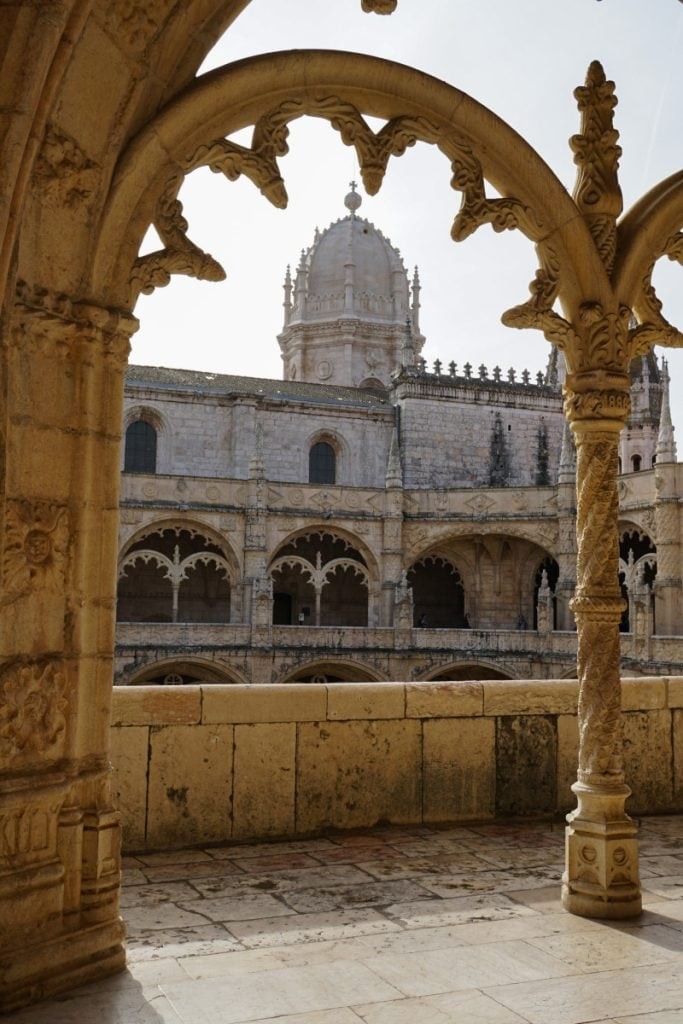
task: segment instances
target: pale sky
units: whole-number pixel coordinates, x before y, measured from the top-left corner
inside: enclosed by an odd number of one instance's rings
[[[614,120],[623,150],[619,176],[626,210],[657,182],[683,167],[683,5],[673,0],[403,0],[389,18],[363,13],[359,0],[254,0],[209,55],[202,72],[263,51],[318,47],[363,52],[408,64],[441,78],[488,106],[527,139],[571,191],[576,173],[567,139],[580,130],[573,92],[593,58],[601,61],[619,96]],[[288,210],[276,210],[246,178],[233,183],[204,169],[188,176],[180,195],[192,240],[217,258],[227,271],[227,281],[218,284],[174,276],[170,285],[140,299],[136,309],[142,327],[133,340],[131,362],[281,379],[282,368],[276,336],[282,327],[282,285],[287,263],[296,266],[301,248],[311,245],[314,231],[347,214],[342,202],[352,178],[359,180],[355,155],[324,120],[305,118],[291,125],[290,153],[279,161],[289,196]],[[422,286],[421,328],[426,337],[425,358],[464,363],[543,370],[550,347],[539,332],[509,330],[499,323],[502,311],[525,300],[537,266],[533,246],[517,231],[497,235],[487,226],[457,245],[448,234],[461,197],[449,187],[449,161],[434,148],[419,143],[400,158],[392,158],[379,196],[364,196],[359,214],[368,218],[399,248],[408,268],[419,267]],[[664,259],[653,277],[667,318],[683,330],[683,268]],[[681,460],[683,449],[683,350],[669,350],[672,408]]]

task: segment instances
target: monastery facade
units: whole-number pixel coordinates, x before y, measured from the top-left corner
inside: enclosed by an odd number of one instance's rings
[[[420,282],[385,236],[358,213],[361,198],[353,189],[346,198],[347,215],[316,236],[284,284],[284,324],[279,339],[283,381],[153,367],[129,366],[126,380],[117,629],[117,683],[251,682],[255,683],[568,677],[576,674],[576,631],[570,604],[576,583],[575,451],[562,411],[563,359],[553,348],[544,374],[455,362],[426,366],[420,323]],[[632,361],[632,412],[620,442],[620,578],[626,607],[622,619],[622,657],[625,674],[666,674],[683,671],[683,624],[681,612],[683,466],[676,463],[666,365],[651,354]]]

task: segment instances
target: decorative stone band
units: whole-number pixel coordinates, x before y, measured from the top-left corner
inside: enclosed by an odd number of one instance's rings
[[[74,340],[80,336],[87,335],[90,340],[96,341],[104,346],[105,354],[121,367],[125,367],[130,350],[130,338],[139,327],[139,321],[129,311],[100,306],[91,302],[78,299],[18,280],[16,284],[15,309],[20,317],[32,316],[40,319],[45,333],[49,333],[50,326],[59,327],[62,340],[64,327],[70,326],[74,329],[70,333]]]
[[[629,415],[630,409],[630,380],[627,374],[599,370],[576,374],[568,374],[564,387],[564,411],[571,424],[581,424],[583,430],[591,429],[609,431],[614,430],[619,431]]]

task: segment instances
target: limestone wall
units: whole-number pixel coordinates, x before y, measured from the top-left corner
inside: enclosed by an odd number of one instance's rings
[[[124,842],[129,851],[262,837],[280,837],[388,823],[433,823],[556,814],[571,809],[577,760],[576,683],[567,680],[539,682],[400,683],[269,686],[120,687],[114,690],[112,733],[114,792],[124,820]],[[627,809],[636,814],[683,810],[683,677],[624,679],[622,685],[627,779],[633,790]]]

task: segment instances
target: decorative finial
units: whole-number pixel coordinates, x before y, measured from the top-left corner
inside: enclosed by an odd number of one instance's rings
[[[356,192],[357,184],[353,179],[350,183],[351,190],[345,197],[344,204],[353,216],[362,203],[362,197]]]

